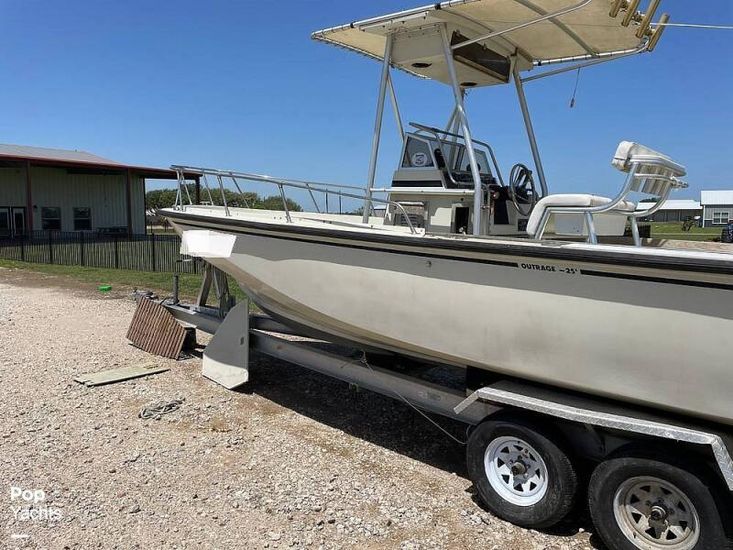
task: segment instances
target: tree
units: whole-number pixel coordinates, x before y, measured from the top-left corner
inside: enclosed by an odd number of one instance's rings
[[[268,210],[284,210],[282,198],[276,194],[263,199],[257,208]],[[302,211],[302,207],[290,198],[286,198],[287,207],[289,211]]]
[[[272,210],[284,210],[282,199],[278,194],[262,198],[256,193],[252,192],[245,192],[241,194],[235,191],[225,188],[224,195],[228,206]],[[175,203],[178,190],[174,189],[160,189],[148,191],[146,195],[146,209],[153,210],[172,207]],[[212,204],[218,206],[223,206],[222,195],[218,188],[212,188],[210,197],[206,188],[202,187],[200,195],[202,204]],[[188,204],[188,195],[195,203],[195,184],[186,184],[188,193],[184,187],[184,204]],[[286,198],[287,206],[290,211],[302,211],[302,207],[292,199]]]
[[[146,209],[150,210],[154,210],[171,207],[175,202],[177,191],[174,189],[159,189],[146,192]]]
[[[235,192],[225,188],[224,191],[224,195],[226,199],[227,205],[232,207],[253,208],[258,204],[260,200],[258,195],[253,192],[245,192],[240,195],[238,192]],[[220,189],[212,189],[211,196],[214,205],[223,206]],[[208,192],[202,191],[202,200],[209,200]]]

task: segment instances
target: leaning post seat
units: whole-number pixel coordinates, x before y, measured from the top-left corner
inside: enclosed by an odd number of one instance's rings
[[[613,198],[584,194],[562,194],[550,195],[540,200],[533,210],[527,225],[527,233],[538,240],[542,238],[552,218],[556,235],[586,235],[589,243],[597,243],[597,236],[620,236],[624,234],[627,220],[630,224],[635,245],[641,245],[637,223],[639,217],[651,215],[661,207],[673,189],[684,188],[688,185],[679,179],[686,174],[685,168],[667,156],[635,142],[621,141],[610,164],[628,175],[620,192]],[[636,212],[636,202],[628,198],[633,193],[642,194],[657,200],[652,209]]]

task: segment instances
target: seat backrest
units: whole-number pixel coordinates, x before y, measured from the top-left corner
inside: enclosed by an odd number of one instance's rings
[[[674,161],[668,156],[638,143],[627,141],[622,141],[617,148],[611,163],[615,167],[620,171],[628,173],[633,169],[634,175],[629,190],[660,197],[666,196],[671,188],[677,188],[686,187],[686,184],[678,179],[686,174],[686,170],[684,166]]]

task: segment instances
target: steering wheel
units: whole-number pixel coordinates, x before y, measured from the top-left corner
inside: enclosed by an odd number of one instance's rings
[[[513,166],[510,173],[509,182],[509,189],[511,198],[514,206],[521,216],[529,216],[538,199],[532,171],[527,168],[524,164],[518,163]]]

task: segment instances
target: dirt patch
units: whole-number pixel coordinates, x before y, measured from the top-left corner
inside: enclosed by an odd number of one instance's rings
[[[97,284],[74,280],[67,276],[30,271],[23,269],[0,267],[0,282],[13,285],[18,288],[66,290],[74,295],[90,299],[117,299],[128,298],[134,287],[125,285],[115,285],[110,292],[100,292]]]
[[[230,392],[201,377],[199,358],[176,362],[150,356],[127,344],[124,335],[135,308],[124,292],[101,296],[93,287],[46,275],[0,270],[0,348],[5,350],[0,377],[0,467],[4,484],[2,548],[251,548],[308,547],[331,548],[463,548],[476,545],[500,549],[592,548],[583,520],[574,519],[554,534],[519,529],[490,515],[478,505],[464,473],[463,448],[439,432],[404,404],[366,391],[353,392],[348,385],[271,359],[254,356],[251,382],[244,391]],[[160,375],[90,389],[71,381],[80,373],[151,362],[172,368]],[[154,421],[137,417],[142,405],[183,398],[181,408]],[[45,493],[35,505],[9,497],[11,486]],[[24,519],[14,511],[30,507],[38,513],[56,511],[60,516]],[[461,426],[446,425],[460,434]]]

